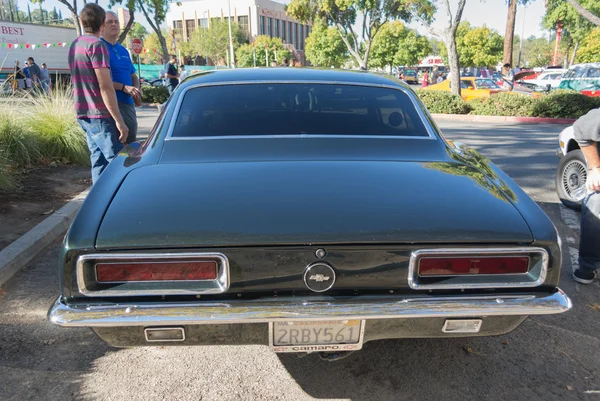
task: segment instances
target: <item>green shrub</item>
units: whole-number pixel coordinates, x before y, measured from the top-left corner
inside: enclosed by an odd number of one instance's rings
[[[470,110],[469,105],[459,96],[446,91],[424,90],[418,89],[417,93],[429,111],[430,113],[451,114],[468,114]]]
[[[533,108],[536,99],[532,98],[528,96],[514,93],[498,93],[486,98],[482,98],[470,100],[468,103],[471,109],[471,114],[479,115],[502,116],[511,116],[524,117],[531,116],[533,112]]]
[[[150,86],[144,86],[142,89],[142,101],[145,103],[157,103],[161,104],[166,102],[170,95],[167,87],[163,86],[154,87]]]
[[[38,138],[27,129],[23,123],[22,116],[9,109],[0,113],[0,149],[2,158],[12,164],[21,166],[39,161],[41,156],[40,149],[40,144]]]
[[[600,98],[594,98],[586,96],[575,91],[567,90],[556,90],[537,99],[532,110],[532,115],[538,117],[567,118],[578,118],[585,114],[592,109],[600,107]]]
[[[21,114],[23,123],[31,133],[35,134],[39,139],[42,155],[47,158],[54,158],[65,159],[71,162],[84,165],[89,165],[89,151],[87,146],[85,134],[77,122],[74,109],[72,92],[68,89],[55,88],[50,97],[40,96],[30,99],[30,103]]]

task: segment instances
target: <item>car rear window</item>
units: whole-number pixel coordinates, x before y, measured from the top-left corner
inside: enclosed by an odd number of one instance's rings
[[[412,101],[407,94],[400,90],[379,87],[327,84],[243,84],[208,86],[190,89],[184,96],[172,134],[173,137],[229,136],[251,135],[378,135],[423,137],[429,135]]]

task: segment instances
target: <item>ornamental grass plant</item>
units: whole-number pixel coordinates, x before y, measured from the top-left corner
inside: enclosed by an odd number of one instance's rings
[[[61,163],[74,163],[84,165],[89,165],[89,154],[84,133],[76,121],[71,87],[66,85],[58,85],[53,90],[51,96],[40,94],[25,94],[21,93],[0,99],[0,191],[8,191],[15,187],[19,170],[24,166],[39,164],[48,164],[54,161]]]
[[[24,127],[30,132],[37,136],[44,158],[58,159],[68,162],[85,165],[89,164],[89,154],[85,136],[83,131],[77,122],[73,105],[73,97],[71,87],[59,86],[52,91],[52,96],[41,96],[33,97],[30,104],[23,113],[22,118]]]

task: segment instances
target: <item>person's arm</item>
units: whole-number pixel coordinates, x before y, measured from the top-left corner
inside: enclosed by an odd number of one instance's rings
[[[598,149],[598,143],[593,143],[595,144],[589,146],[581,147],[581,149],[586,159],[588,166],[588,172],[586,184],[588,191],[600,191],[600,157]]]
[[[600,141],[600,108],[590,111],[586,114],[578,119],[573,125],[573,130],[574,138],[577,142],[585,157],[588,167],[588,176],[586,185],[589,191],[600,191],[600,158],[598,150],[598,145]]]
[[[110,69],[106,67],[101,68],[95,68],[94,71],[98,80],[102,99],[112,117],[113,117],[120,133],[119,141],[125,144],[128,134],[128,128],[125,123],[119,110],[117,102],[116,93],[114,88],[114,84],[111,78]]]

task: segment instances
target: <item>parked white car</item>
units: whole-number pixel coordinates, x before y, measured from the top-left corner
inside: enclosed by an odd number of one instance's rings
[[[581,202],[585,195],[576,196],[574,195],[580,187],[585,186],[587,178],[587,164],[584,156],[578,144],[575,140],[573,126],[564,129],[559,135],[559,147],[556,152],[557,156],[560,160],[557,168],[555,181],[556,185],[557,194],[562,203],[567,207],[578,210],[581,208]]]
[[[526,82],[546,89],[548,84],[552,89],[557,89],[561,81],[563,74],[568,70],[564,69],[548,69],[544,71],[534,79],[528,80]]]

